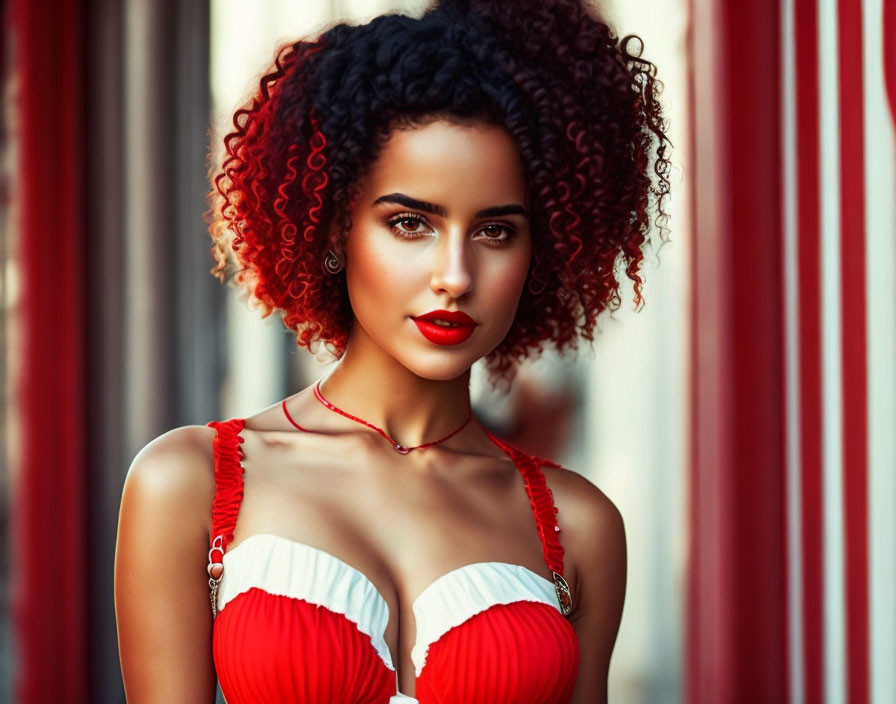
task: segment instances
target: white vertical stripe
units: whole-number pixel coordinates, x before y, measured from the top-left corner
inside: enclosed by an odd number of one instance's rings
[[[842,472],[842,401],[840,259],[840,220],[838,50],[837,0],[822,0],[819,4],[819,77],[821,184],[821,301],[822,393],[824,529],[824,649],[825,702],[839,704],[846,701],[844,548],[844,530]]]
[[[790,673],[790,690],[788,700],[793,704],[804,704],[805,694],[802,613],[801,526],[800,477],[801,472],[800,451],[800,417],[799,270],[797,258],[797,206],[795,75],[795,45],[793,0],[783,0],[781,22],[782,72],[781,81],[783,153],[783,216],[785,287],[785,361],[787,494],[786,498],[787,514],[788,595],[788,665]]]
[[[869,588],[871,703],[896,702],[896,600],[893,595],[896,588],[896,513],[892,510],[896,499],[896,434],[893,429],[896,412],[896,371],[893,364],[896,354],[896,203],[896,149],[891,118],[885,92],[881,22],[882,0],[863,0],[863,15],[865,172],[867,340],[869,479]]]

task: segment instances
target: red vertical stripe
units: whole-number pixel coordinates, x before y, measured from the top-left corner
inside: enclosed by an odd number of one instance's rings
[[[803,630],[806,701],[810,704],[823,702],[824,593],[822,463],[822,417],[820,232],[819,81],[818,17],[816,0],[796,0],[794,7],[796,96],[797,227],[799,282],[800,396],[800,420],[802,572]]]
[[[724,229],[711,235],[730,238],[730,255],[725,283],[732,295],[727,322],[731,327],[731,386],[734,403],[731,466],[720,468],[731,473],[733,512],[724,517],[733,530],[732,554],[725,556],[733,575],[729,606],[733,611],[731,640],[733,668],[731,702],[784,702],[786,698],[787,640],[785,584],[784,464],[784,399],[783,340],[780,334],[784,300],[781,221],[780,38],[780,14],[777,2],[724,2],[723,11],[722,42],[726,109],[721,118],[725,121],[724,170],[729,210]]]
[[[25,293],[22,297],[22,363],[18,389],[22,434],[22,465],[14,508],[14,614],[18,645],[17,701],[25,704],[54,701],[87,702],[85,565],[84,426],[84,289],[83,160],[82,7],[80,2],[18,0],[13,4],[16,45],[19,169],[17,192],[20,216],[21,267]]]
[[[725,3],[720,0],[693,0],[691,88],[694,92],[694,234],[692,439],[691,538],[689,597],[687,696],[688,702],[777,702],[786,700],[785,524],[784,520],[784,378],[781,327],[783,288],[781,248],[780,18],[776,2]]]
[[[841,202],[841,231],[843,458],[846,592],[847,680],[848,701],[852,704],[865,704],[869,698],[868,625],[868,564],[867,493],[868,485],[865,259],[864,148],[864,115],[862,33],[862,3],[840,0],[838,14],[839,36],[839,86]]]

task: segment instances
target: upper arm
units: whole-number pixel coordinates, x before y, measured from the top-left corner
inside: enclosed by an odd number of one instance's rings
[[[558,507],[558,521],[561,527],[567,566],[574,566],[574,609],[569,618],[577,634],[580,647],[580,667],[573,703],[606,702],[609,666],[621,619],[625,595],[627,554],[625,528],[621,514],[613,502],[598,488],[582,476],[568,470],[555,470],[556,478],[548,476]]]
[[[121,501],[115,559],[115,604],[122,674],[129,703],[214,702],[216,681],[212,657],[212,622],[206,570],[208,543],[208,530],[214,493],[213,429],[190,425],[170,431],[148,444],[135,457],[126,477]]]

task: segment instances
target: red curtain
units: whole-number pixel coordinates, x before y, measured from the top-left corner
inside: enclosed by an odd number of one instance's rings
[[[691,0],[691,153],[694,235],[692,259],[692,457],[688,602],[686,609],[687,644],[686,701],[697,704],[717,702],[785,702],[787,695],[787,654],[784,498],[784,412],[780,177],[779,8],[778,2],[723,2],[719,0]]]
[[[18,654],[16,700],[25,703],[54,701],[87,702],[86,495],[84,386],[85,270],[84,194],[83,3],[78,0],[13,0],[12,21],[15,50],[12,69],[16,79],[18,169],[16,182],[23,291],[21,302],[21,374],[17,386],[22,442],[13,503],[13,609]]]

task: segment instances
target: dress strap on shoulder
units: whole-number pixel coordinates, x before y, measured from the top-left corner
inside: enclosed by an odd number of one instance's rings
[[[546,482],[541,466],[561,468],[559,464],[524,452],[511,444],[500,439],[483,427],[488,436],[512,458],[522,475],[533,512],[538,532],[542,543],[545,561],[551,571],[560,610],[565,617],[571,613],[573,606],[573,600],[571,590],[564,576],[564,551],[559,537],[560,529],[557,520],[557,512],[552,493]]]
[[[205,425],[215,429],[216,433],[213,442],[215,492],[212,513],[212,529],[210,537],[210,548],[208,554],[209,594],[213,619],[217,617],[218,607],[217,596],[224,569],[223,559],[227,546],[233,538],[236,522],[243,496],[243,470],[242,465],[243,453],[240,446],[244,439],[240,434],[245,425],[245,419],[235,418],[227,421],[211,421]]]
[[[559,465],[532,455],[523,454],[516,463],[522,473],[542,543],[545,560],[549,569],[561,575],[564,573],[564,551],[559,537],[560,529],[557,519],[558,510],[554,502],[552,493],[547,484],[541,468],[544,465],[559,467]]]
[[[491,439],[509,454],[516,464],[522,474],[543,547],[545,560],[549,569],[562,576],[564,569],[564,552],[559,536],[560,529],[557,520],[557,512],[552,493],[541,470],[542,466],[561,468],[559,464],[524,452],[518,448],[485,430]]]
[[[244,439],[240,434],[245,426],[245,419],[235,418],[227,421],[211,421],[206,425],[215,429],[216,433],[213,442],[215,467],[214,468],[215,490],[212,518],[212,531],[210,537],[210,562],[220,563],[227,546],[232,539],[240,506],[243,496],[243,471],[242,464],[243,454],[241,446]]]

